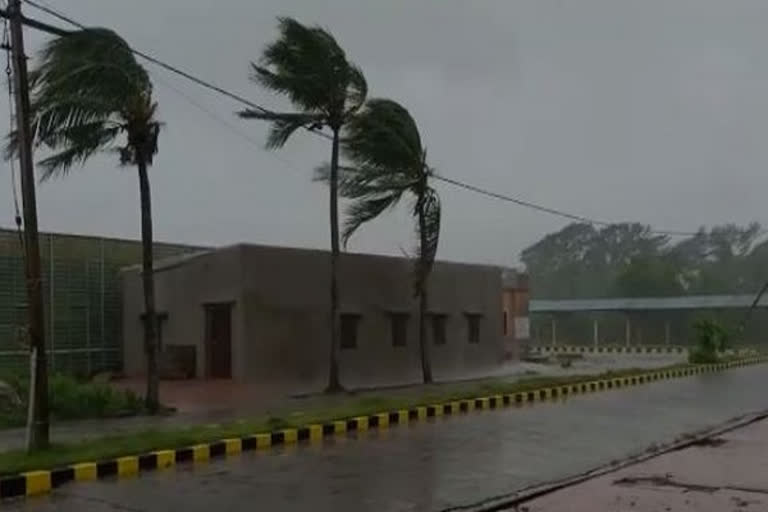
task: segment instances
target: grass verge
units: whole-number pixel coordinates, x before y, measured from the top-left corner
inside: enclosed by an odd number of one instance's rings
[[[554,377],[534,377],[513,381],[496,378],[471,382],[438,385],[419,394],[400,396],[370,394],[362,397],[351,395],[347,401],[333,406],[312,407],[299,411],[290,411],[280,416],[268,416],[216,425],[195,426],[153,430],[94,439],[79,442],[55,444],[48,450],[31,453],[22,450],[0,451],[0,477],[31,470],[55,468],[78,462],[105,460],[127,455],[134,455],[162,449],[172,449],[229,438],[241,437],[286,428],[291,428],[431,404],[495,395],[501,395],[610,378],[624,377],[693,366],[688,364],[678,364],[653,369],[632,368],[595,374]]]

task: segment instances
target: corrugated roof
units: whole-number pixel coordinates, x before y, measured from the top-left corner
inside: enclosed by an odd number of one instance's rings
[[[529,309],[532,313],[594,311],[664,310],[711,309],[726,309],[749,308],[754,300],[756,295],[701,295],[697,296],[632,298],[580,299],[556,300],[530,300]],[[768,293],[760,299],[759,307],[768,307]]]

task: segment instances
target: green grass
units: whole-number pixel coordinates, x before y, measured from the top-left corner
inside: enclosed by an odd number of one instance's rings
[[[36,469],[48,469],[85,461],[95,461],[129,455],[134,455],[161,449],[172,449],[229,438],[246,436],[278,429],[304,426],[358,416],[363,416],[417,406],[502,394],[509,394],[600,379],[614,378],[688,367],[685,363],[656,369],[627,369],[588,375],[553,377],[534,377],[513,381],[496,378],[471,382],[434,385],[422,393],[414,395],[371,394],[360,397],[350,396],[349,400],[339,405],[321,407],[315,406],[302,411],[290,411],[278,416],[266,416],[249,420],[242,420],[219,425],[196,426],[163,430],[153,430],[70,443],[55,444],[50,449],[30,454],[22,450],[0,452],[0,476]]]

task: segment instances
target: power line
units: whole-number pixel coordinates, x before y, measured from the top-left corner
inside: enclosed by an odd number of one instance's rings
[[[200,86],[225,96],[262,113],[269,114],[276,113],[236,93],[232,92],[196,76],[146,53],[130,47],[131,52],[136,55],[166,70],[183,77],[195,83]],[[87,29],[85,25],[40,2],[33,0],[22,0],[26,3],[58,19],[81,29]],[[304,126],[303,128],[312,133],[330,140],[331,136],[312,127]]]
[[[612,222],[594,219],[587,217],[544,206],[511,196],[495,192],[443,176],[439,174],[434,174],[433,177],[438,180],[448,183],[454,186],[468,190],[488,197],[515,204],[542,212],[579,222],[602,226],[607,226],[617,224],[620,222]],[[650,229],[651,233],[670,236],[694,236],[698,232],[691,232],[670,230]]]
[[[274,152],[265,150],[263,144],[252,137],[237,126],[231,123],[218,114],[196,100],[189,95],[170,83],[154,74],[155,81],[176,94],[209,118],[239,137],[245,141],[257,147],[272,157],[279,161],[289,169],[298,173],[304,173],[298,167]]]
[[[441,175],[435,173],[434,178],[449,184],[481,195],[570,220],[601,226],[606,226],[618,223],[595,219],[542,205],[508,195],[499,193]],[[223,95],[240,103],[263,113],[274,113],[274,112],[238,94],[232,92],[191,74],[146,53],[137,50],[131,47],[131,51],[136,55],[166,70],[183,77],[205,88]],[[22,0],[26,3],[58,19],[81,29],[86,29],[85,25],[40,2],[40,0]],[[186,96],[187,100],[215,120],[221,123],[232,131],[236,131],[239,136],[244,137],[250,142],[255,142],[248,136],[243,134],[211,112],[206,110]],[[651,233],[669,236],[695,236],[697,232],[660,229],[650,229]],[[306,130],[321,137],[330,138],[329,134],[304,126]],[[175,91],[184,96],[179,90]]]

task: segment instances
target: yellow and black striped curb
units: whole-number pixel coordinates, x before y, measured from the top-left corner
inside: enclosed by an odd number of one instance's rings
[[[768,357],[756,357],[724,363],[645,372],[634,375],[595,380],[499,395],[457,400],[446,403],[415,406],[408,409],[392,411],[293,428],[200,444],[183,448],[158,451],[97,462],[83,462],[51,470],[30,471],[0,478],[0,498],[39,495],[72,481],[88,481],[110,477],[127,478],[151,470],[168,468],[181,463],[203,463],[215,458],[230,456],[243,452],[305,442],[318,442],[327,437],[377,429],[382,430],[394,425],[406,424],[436,417],[466,413],[474,410],[493,409],[509,406],[561,398],[571,395],[588,393],[723,370],[736,367],[768,362]]]
[[[624,346],[614,345],[610,346],[578,345],[542,345],[540,346],[531,346],[530,351],[537,354],[558,353],[572,354],[579,353],[614,353],[637,354],[687,354],[690,347],[670,345],[656,346],[649,345],[643,346]],[[728,349],[721,354],[727,356],[731,356],[748,357],[757,355],[756,349],[743,348],[739,349]]]
[[[688,347],[678,346],[620,346],[616,345],[612,346],[576,345],[545,345],[543,346],[534,346],[530,347],[531,352],[536,353],[615,353],[638,354],[682,354],[688,352]]]

